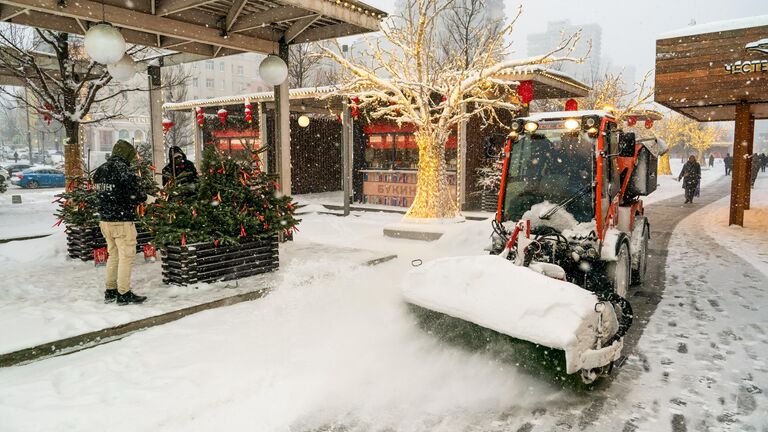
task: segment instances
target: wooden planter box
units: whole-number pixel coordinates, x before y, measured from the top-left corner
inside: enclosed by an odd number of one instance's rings
[[[489,212],[497,212],[499,189],[483,189],[481,197],[481,207],[482,211]]]
[[[106,242],[102,235],[98,226],[88,227],[68,226],[66,227],[68,253],[71,258],[78,259],[85,261],[93,260],[93,250],[96,249],[106,247]],[[139,225],[137,225],[137,253],[142,252],[144,245],[151,242],[153,238],[149,232],[143,231]]]
[[[248,240],[236,245],[216,246],[212,243],[197,243],[184,246],[169,246],[161,249],[163,282],[167,284],[186,285],[202,282],[220,281],[237,279],[277,270],[279,266],[278,241],[276,235],[255,240]]]

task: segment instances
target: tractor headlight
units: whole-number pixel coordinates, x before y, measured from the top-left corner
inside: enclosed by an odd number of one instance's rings
[[[511,123],[510,127],[512,131],[513,132],[520,133],[522,130],[522,124],[520,120],[515,120]]]
[[[530,121],[528,122],[526,122],[524,127],[526,131],[530,133],[534,133],[538,128],[539,126],[536,122]]]
[[[567,130],[572,131],[578,128],[579,128],[580,124],[579,120],[575,119],[569,119],[565,121],[564,125]]]

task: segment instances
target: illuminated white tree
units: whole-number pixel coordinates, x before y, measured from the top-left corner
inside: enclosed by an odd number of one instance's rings
[[[468,55],[465,49],[447,55],[441,47],[439,22],[454,5],[454,0],[408,0],[401,15],[391,17],[382,27],[383,38],[367,39],[368,49],[366,59],[346,59],[338,45],[322,47],[324,54],[341,65],[347,76],[343,78],[338,93],[355,99],[359,108],[375,119],[386,119],[402,124],[412,124],[416,127],[415,138],[419,151],[417,195],[405,218],[455,218],[460,212],[452,198],[446,178],[445,143],[452,131],[463,121],[475,115],[483,115],[488,119],[497,119],[495,109],[520,110],[519,100],[514,91],[509,90],[511,83],[497,79],[503,74],[516,72],[523,69],[556,62],[582,60],[568,57],[580,39],[580,34],[564,35],[558,45],[545,55],[521,59],[510,59],[512,43],[511,33],[521,13],[520,8],[514,18],[499,28],[490,27],[485,35],[478,35],[486,41],[485,49],[475,51]]]

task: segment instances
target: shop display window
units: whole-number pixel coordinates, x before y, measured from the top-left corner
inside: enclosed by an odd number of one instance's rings
[[[417,170],[418,166],[418,147],[413,133],[376,133],[369,134],[365,152],[365,161],[367,169]],[[457,157],[456,144],[456,138],[453,134],[446,144],[446,161],[448,170],[455,170]]]

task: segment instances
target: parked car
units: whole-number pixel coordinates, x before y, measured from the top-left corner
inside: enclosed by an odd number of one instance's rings
[[[34,189],[40,187],[65,187],[65,176],[63,172],[50,168],[42,167],[40,168],[33,168],[27,169],[12,178],[11,183],[20,187]]]
[[[12,164],[5,167],[4,167],[8,172],[10,177],[14,176],[14,174],[18,172],[22,172],[23,170],[28,169],[32,167],[32,165],[28,164]]]

